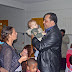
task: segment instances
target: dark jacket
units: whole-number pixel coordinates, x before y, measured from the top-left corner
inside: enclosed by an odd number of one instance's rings
[[[16,54],[15,49],[14,49],[6,43],[5,42],[2,46],[1,52],[0,55],[0,62],[3,68],[4,68],[9,72],[15,72],[15,71],[20,65],[19,61],[18,63],[19,58],[20,57]]]
[[[60,31],[57,26],[56,24],[53,28],[48,31],[46,35],[42,38],[41,42],[39,41],[38,40],[35,36],[32,40],[32,42],[33,46],[37,48],[40,52],[38,58],[38,64],[39,68],[41,71],[42,72],[60,72],[60,64],[61,50],[62,36]]]

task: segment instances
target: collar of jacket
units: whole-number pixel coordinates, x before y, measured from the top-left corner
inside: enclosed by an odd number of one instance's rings
[[[46,33],[54,27],[55,25],[51,27],[46,29],[45,31]]]

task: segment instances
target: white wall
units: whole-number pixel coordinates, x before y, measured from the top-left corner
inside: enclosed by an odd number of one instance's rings
[[[0,0],[0,4],[13,7],[17,8],[24,9],[24,4],[17,1],[11,0]]]
[[[14,28],[18,31],[16,32],[24,32],[25,28],[24,29],[25,23],[25,14],[24,10],[11,7],[0,5],[0,20],[8,20],[8,25],[10,25],[14,27],[16,27]]]

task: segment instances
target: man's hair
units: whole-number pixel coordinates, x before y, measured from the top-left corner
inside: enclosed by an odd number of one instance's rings
[[[64,33],[65,33],[65,29],[61,29],[60,31]]]
[[[27,66],[32,66],[30,65],[34,64],[38,62],[33,58],[31,58],[27,60]]]
[[[46,15],[50,15],[50,20],[55,22],[56,25],[57,23],[57,17],[55,13],[53,13],[49,12],[51,13],[46,13],[43,18],[43,21]]]
[[[29,19],[28,24],[29,29],[31,26],[32,21],[33,22],[37,22],[34,20],[30,20]]]

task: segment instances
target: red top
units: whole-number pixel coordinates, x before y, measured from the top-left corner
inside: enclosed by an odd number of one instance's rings
[[[70,70],[70,64],[69,59],[72,54],[72,48],[71,48],[67,50],[66,59],[67,66]]]

